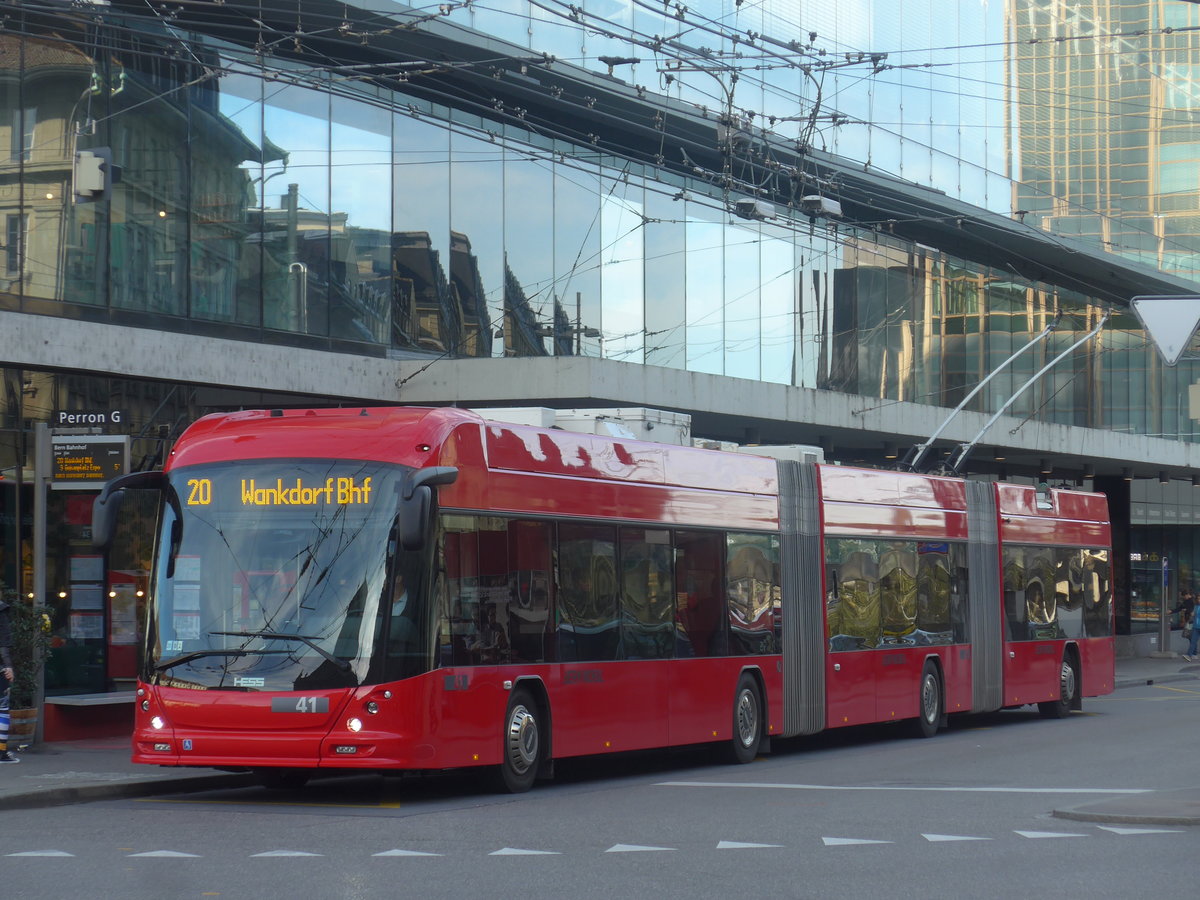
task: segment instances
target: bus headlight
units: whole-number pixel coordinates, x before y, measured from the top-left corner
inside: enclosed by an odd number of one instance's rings
[[[352,717],[347,721],[346,725],[349,730],[353,732],[360,732],[363,726],[362,721],[356,717]]]
[[[374,701],[368,701],[365,706],[367,713],[373,715],[378,713],[378,704]]]
[[[151,727],[157,730],[160,730],[164,728],[166,723],[160,716],[154,716],[150,721]]]

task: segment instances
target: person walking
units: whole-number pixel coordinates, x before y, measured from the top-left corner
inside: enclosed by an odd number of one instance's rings
[[[1190,661],[1194,661],[1197,657],[1198,647],[1200,643],[1200,614],[1196,614],[1199,610],[1194,610],[1191,622],[1191,634],[1187,653],[1183,655],[1183,659]]]
[[[18,763],[20,760],[8,750],[7,744],[10,721],[9,702],[10,690],[14,675],[12,664],[12,654],[11,649],[12,641],[10,605],[5,601],[0,599],[0,764]]]

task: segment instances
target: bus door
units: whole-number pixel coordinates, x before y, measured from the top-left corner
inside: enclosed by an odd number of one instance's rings
[[[871,543],[852,539],[829,539],[826,543],[826,628],[828,643],[826,662],[827,721],[829,728],[875,721],[876,666],[875,649],[880,641],[880,596],[877,554]]]
[[[1057,619],[1059,592],[1052,548],[1006,547],[1004,553],[1004,586],[1005,636],[1003,662],[1005,705],[1017,705],[1054,700],[1059,694],[1059,675],[1062,653],[1061,635]]]

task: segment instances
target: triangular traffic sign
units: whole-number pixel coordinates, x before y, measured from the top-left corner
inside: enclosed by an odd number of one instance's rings
[[[1200,296],[1139,296],[1131,299],[1131,307],[1160,353],[1166,366],[1174,366],[1177,362],[1200,326]]]

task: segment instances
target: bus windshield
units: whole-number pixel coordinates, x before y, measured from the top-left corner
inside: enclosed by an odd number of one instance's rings
[[[410,566],[408,589],[419,579],[412,553],[396,558],[392,529],[397,507],[397,487],[407,468],[376,462],[291,459],[190,466],[170,472],[168,489],[176,495],[164,506],[149,632],[146,677],[156,683],[210,690],[305,690],[354,686],[379,680],[393,604],[390,587],[404,582],[404,568]]]

